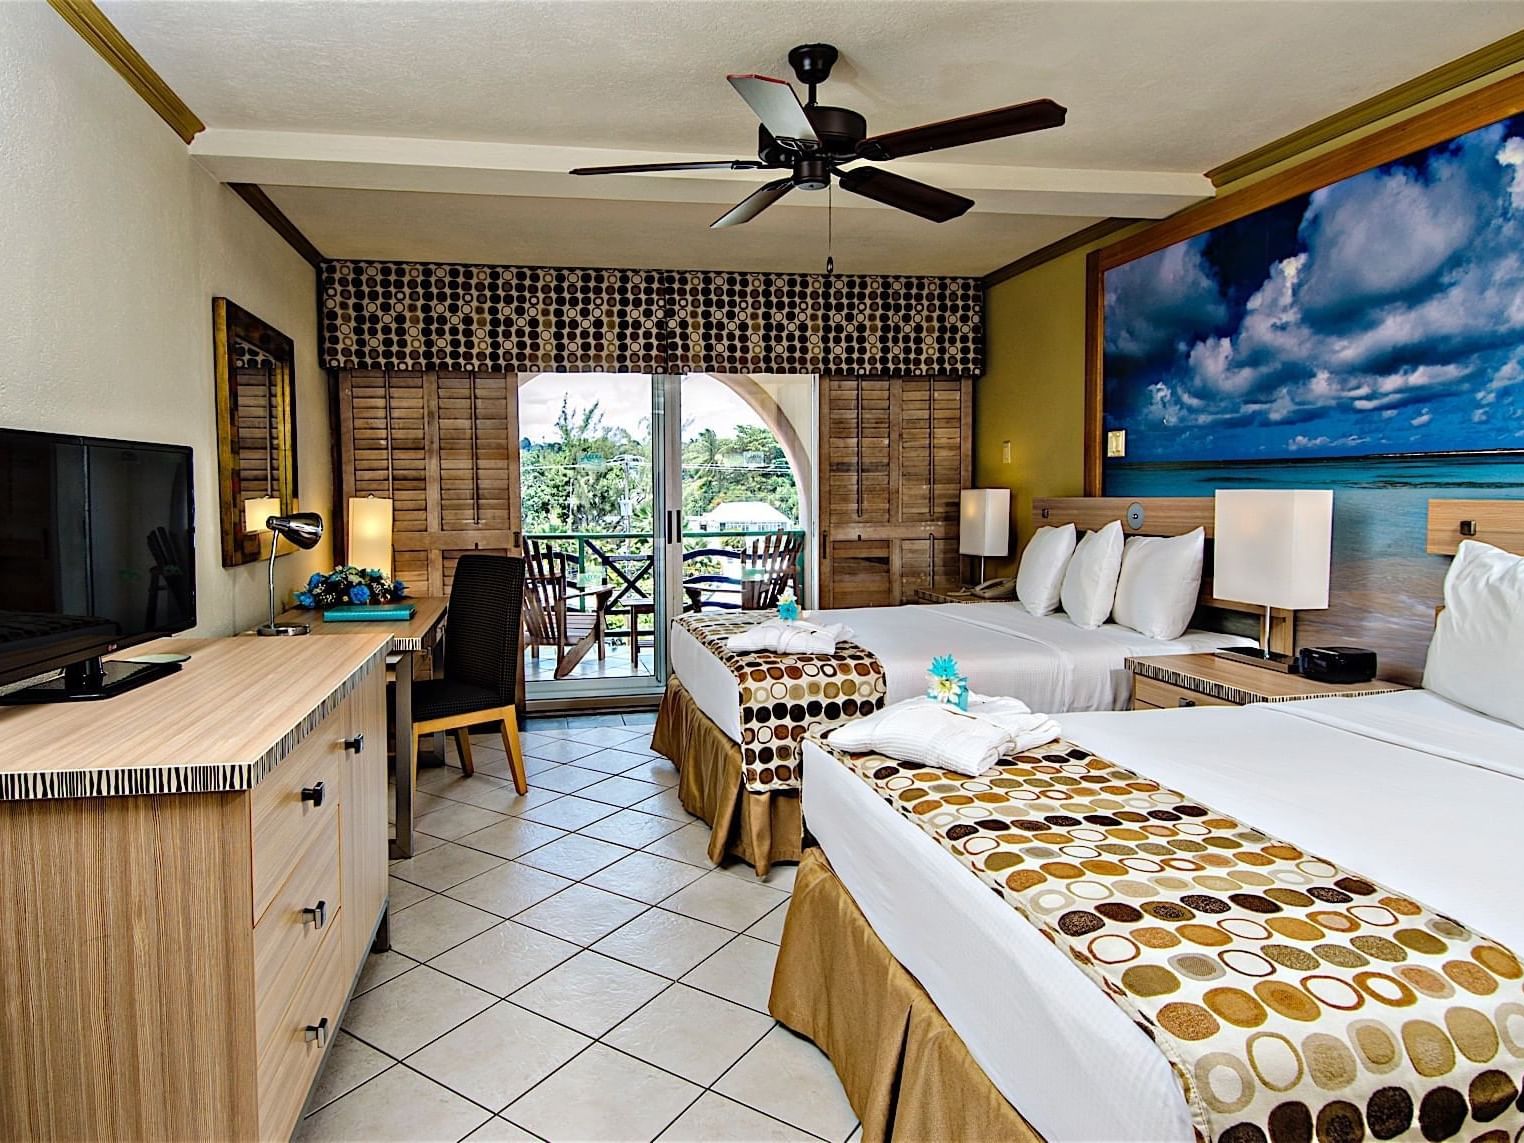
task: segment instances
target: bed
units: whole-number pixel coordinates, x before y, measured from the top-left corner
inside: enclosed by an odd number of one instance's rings
[[[1054,712],[1126,709],[1131,697],[1131,677],[1124,664],[1128,657],[1184,653],[1253,643],[1249,638],[1196,628],[1173,640],[1155,639],[1110,622],[1096,629],[1080,629],[1061,612],[1037,618],[1015,602],[971,603],[820,611],[809,616],[817,622],[842,622],[853,628],[853,641],[882,667],[883,691],[877,701],[892,703],[924,691],[926,670],[933,656],[952,653],[976,693],[1016,696],[1036,710]],[[709,856],[718,865],[729,854],[744,858],[763,876],[772,862],[799,860],[802,838],[796,787],[765,790],[746,773],[742,759],[742,707],[736,669],[694,630],[680,621],[672,626],[669,644],[672,671],[652,744],[679,768],[682,804],[713,827]],[[1176,535],[1201,527],[1212,534],[1212,498],[1146,499],[1063,498],[1036,501],[1032,512],[1037,526],[1073,523],[1084,531],[1121,518],[1128,535]],[[1199,619],[1220,624],[1224,613],[1244,610],[1243,606],[1213,598],[1207,579],[1200,594]],[[1281,616],[1276,637],[1289,639],[1289,620]]]
[[[774,984],[773,1011],[785,1024],[817,1040],[835,1062],[872,1139],[929,1122],[946,1138],[968,1134],[960,1103],[987,1116],[977,1134],[1049,1140],[1190,1140],[1193,1127],[1179,1083],[1162,1051],[1050,941],[905,815],[892,808],[852,770],[813,741],[806,743],[804,809],[821,855],[801,870],[797,913],[791,908]],[[1158,712],[1074,714],[1063,719],[1065,738],[1217,809],[1438,907],[1514,950],[1524,948],[1524,910],[1519,910],[1518,878],[1524,855],[1524,730],[1484,717],[1424,690],[1360,698]],[[879,1028],[919,1029],[880,1057],[853,1025],[887,1004]],[[871,945],[882,951],[846,970],[872,982],[903,974],[893,988],[855,987],[820,970],[844,949],[843,968]],[[1507,1070],[1524,1073],[1524,1004],[1500,1031],[1518,1047]],[[933,1061],[937,1082],[906,1072],[906,1060]],[[841,939],[856,915],[865,930]]]

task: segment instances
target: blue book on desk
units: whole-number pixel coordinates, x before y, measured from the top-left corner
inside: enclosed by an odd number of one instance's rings
[[[370,604],[341,605],[326,609],[322,613],[324,621],[331,622],[339,621],[346,622],[408,621],[414,617],[415,607],[412,603]]]

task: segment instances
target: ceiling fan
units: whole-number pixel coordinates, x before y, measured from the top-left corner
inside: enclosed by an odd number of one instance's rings
[[[961,216],[974,205],[973,200],[873,166],[844,166],[859,160],[879,162],[1057,127],[1065,123],[1066,109],[1052,100],[1042,99],[870,137],[865,118],[855,110],[817,104],[816,87],[827,80],[839,54],[830,44],[807,44],[792,48],[787,58],[798,80],[809,89],[804,104],[788,81],[760,75],[734,73],[726,78],[761,120],[756,159],[622,165],[575,168],[571,175],[624,174],[716,169],[789,171],[789,175],[764,184],[710,225],[715,229],[747,223],[792,190],[827,189],[834,174],[843,190],[939,223]]]

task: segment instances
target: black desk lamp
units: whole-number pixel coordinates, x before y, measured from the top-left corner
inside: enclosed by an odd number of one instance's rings
[[[280,539],[284,536],[299,548],[305,550],[313,548],[323,536],[324,526],[319,513],[303,512],[284,516],[269,516],[264,524],[272,533],[268,580],[269,622],[256,629],[258,635],[265,636],[307,635],[310,631],[310,624],[277,624],[274,573],[276,553]]]

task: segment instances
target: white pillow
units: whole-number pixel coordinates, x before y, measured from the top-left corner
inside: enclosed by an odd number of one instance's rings
[[[1044,527],[1037,530],[1022,555],[1017,576],[1017,596],[1027,611],[1035,616],[1047,615],[1056,610],[1060,601],[1060,591],[1066,569],[1076,546],[1076,526],[1070,523],[1059,527]]]
[[[1524,583],[1524,559],[1482,542],[1462,541],[1444,583],[1445,610],[1439,616],[1429,648],[1423,682],[1425,688],[1482,713],[1524,728]]]
[[[1066,569],[1060,593],[1063,608],[1075,625],[1082,628],[1096,628],[1105,623],[1112,611],[1122,559],[1124,538],[1120,521],[1113,521],[1097,531],[1086,534],[1078,543]]]
[[[1198,600],[1203,563],[1204,529],[1199,528],[1176,537],[1137,536],[1126,539],[1112,616],[1116,622],[1155,639],[1176,639],[1187,629]]]

